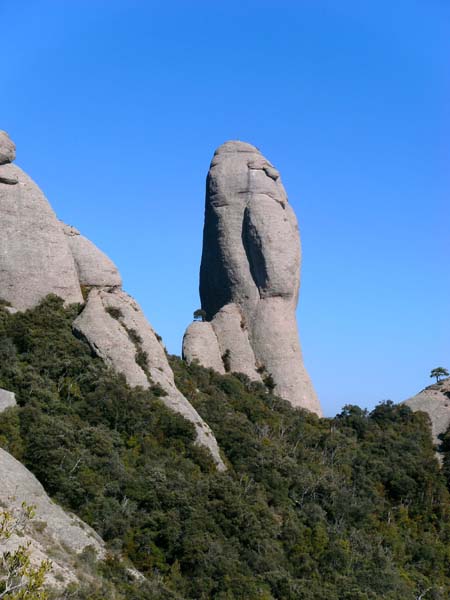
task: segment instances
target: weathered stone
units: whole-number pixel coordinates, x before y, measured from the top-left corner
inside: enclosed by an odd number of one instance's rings
[[[421,411],[427,413],[430,419],[432,431],[433,442],[438,446],[441,442],[438,436],[444,433],[450,427],[450,377],[426,388],[416,395],[405,401],[405,404],[410,407],[413,411]]]
[[[215,330],[222,356],[229,349],[228,359],[232,358],[232,368],[246,373],[255,380],[260,378],[255,368],[273,376],[276,392],[292,404],[321,414],[320,405],[303,362],[298,336],[295,312],[298,300],[301,255],[299,234],[296,217],[288,201],[279,173],[255,147],[243,142],[232,141],[224,144],[215,152],[207,178],[203,248],[200,275],[200,292],[202,307]],[[245,329],[236,326],[238,315],[242,315]]]
[[[15,185],[18,183],[18,179],[17,174],[13,171],[15,171],[14,167],[8,164],[0,165],[0,184],[11,185]]]
[[[160,398],[170,409],[182,415],[195,426],[197,437],[197,443],[206,447],[210,452],[219,470],[225,469],[216,440],[210,428],[176,387],[173,375],[165,354],[164,347],[149,324],[138,304],[122,290],[92,290],[89,295],[86,307],[74,322],[74,329],[84,336],[98,355],[117,372],[123,373],[129,386],[140,386],[147,390],[153,383],[158,385],[167,393]],[[141,356],[145,363],[145,371],[136,361],[136,352],[141,352]]]
[[[210,322],[201,322],[195,321],[187,329],[184,335],[182,348],[183,358],[189,364],[196,361],[200,364],[207,368],[211,368],[224,375],[225,371],[217,338],[212,326]]]
[[[211,322],[213,328],[219,342],[220,353],[226,369],[231,372],[238,372],[243,373],[253,380],[259,381],[261,378],[257,370],[256,360],[248,338],[248,332],[245,318],[237,304],[228,304],[218,311]]]
[[[18,185],[0,185],[0,294],[3,299],[9,301],[14,308],[21,310],[33,307],[44,297],[52,292],[68,302],[83,302],[75,266],[67,241],[60,224],[43,194],[36,184],[22,171],[14,165],[5,165],[8,169],[9,176],[18,178]]]
[[[74,556],[91,546],[99,558],[105,554],[103,541],[90,527],[73,514],[67,513],[50,499],[42,486],[31,472],[26,469],[22,464],[0,447],[0,506],[14,515],[19,515],[22,510],[22,502],[34,507],[35,515],[30,523],[25,523],[23,535],[13,534],[11,538],[2,544],[2,551],[13,551],[20,545],[30,544],[31,559],[34,564],[50,558],[52,562],[52,569],[47,581],[49,585],[60,587],[79,579],[74,566]]]
[[[79,284],[91,287],[120,287],[122,284],[122,280],[117,268],[109,258],[90,241],[86,238],[75,228],[62,223],[62,227],[67,239],[74,259],[78,274]]]
[[[7,409],[8,408],[16,406],[16,402],[15,395],[14,393],[0,388],[0,413]]]
[[[0,165],[6,164],[14,161],[16,156],[16,149],[15,145],[4,130],[0,130]]]

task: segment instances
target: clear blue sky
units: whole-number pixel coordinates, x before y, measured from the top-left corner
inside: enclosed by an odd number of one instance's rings
[[[40,184],[60,218],[80,229],[113,258],[121,270],[126,290],[135,296],[172,353],[179,353],[183,332],[198,305],[198,275],[202,237],[205,176],[214,148],[230,138],[254,143],[279,168],[291,202],[299,218],[303,247],[302,287],[298,314],[305,359],[327,415],[335,414],[346,402],[371,408],[382,399],[402,400],[430,383],[429,370],[438,365],[450,367],[450,3],[446,0],[291,0],[161,1],[143,0],[0,0],[2,31],[0,124],[18,144],[17,162]]]

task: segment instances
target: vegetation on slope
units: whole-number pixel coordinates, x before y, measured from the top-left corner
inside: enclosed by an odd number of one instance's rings
[[[222,376],[196,365],[188,366],[174,356],[171,360],[179,387],[213,429],[230,467],[227,473],[217,473],[207,453],[195,445],[193,426],[165,408],[153,391],[131,390],[122,377],[112,373],[91,352],[87,344],[72,335],[71,324],[80,307],[63,308],[61,300],[51,296],[32,311],[10,315],[0,307],[0,386],[15,392],[20,406],[0,414],[0,444],[34,472],[52,497],[90,523],[109,544],[112,558],[99,566],[98,585],[72,592],[71,598],[182,599],[384,600],[445,599],[450,589],[450,545],[449,494],[435,457],[426,416],[386,401],[370,413],[349,405],[335,419],[320,419],[304,411],[294,409],[243,376]],[[134,564],[148,579],[143,583],[134,582],[113,556],[120,555]]]

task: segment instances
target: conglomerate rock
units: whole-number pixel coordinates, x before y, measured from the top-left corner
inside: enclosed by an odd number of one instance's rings
[[[118,269],[106,255],[74,228],[59,221],[38,186],[21,169],[9,163],[15,158],[15,147],[5,132],[0,133],[0,299],[9,303],[8,311],[12,313],[34,307],[48,294],[53,293],[70,303],[84,303],[81,286],[90,293],[88,302],[75,324],[75,328],[82,332],[94,350],[109,365],[124,375],[131,386],[150,387],[149,378],[164,389],[167,395],[162,398],[165,404],[194,424],[198,442],[210,451],[219,469],[225,469],[214,434],[197,412],[178,390],[163,347],[138,305],[121,289],[122,281]],[[142,349],[148,358],[145,371],[136,360],[136,346],[127,331],[134,330],[142,342]],[[123,316],[115,320],[107,310],[116,307]]]
[[[221,374],[225,374],[225,370],[217,338],[211,323],[195,321],[189,325],[184,335],[183,342],[183,359],[190,363],[196,361],[206,368],[211,368]]]
[[[3,164],[0,168],[0,298],[7,301],[15,308],[21,310],[33,307],[48,294],[54,293],[68,302],[82,302],[82,297],[74,261],[65,236],[59,222],[45,197],[37,185],[19,168],[11,164]],[[15,156],[11,151],[7,152],[7,146],[4,133],[0,138],[0,156],[9,156],[9,161]]]
[[[450,425],[450,377],[426,388],[417,394],[404,402],[408,406],[414,411],[421,411],[428,414],[431,423],[433,440],[436,445],[440,444],[439,435],[445,433]]]
[[[227,358],[232,370],[244,372],[254,379],[259,379],[259,373],[271,374],[275,385],[275,392],[295,406],[302,407],[321,414],[319,402],[303,363],[298,334],[295,311],[297,306],[300,280],[300,240],[296,216],[288,202],[278,171],[253,145],[233,140],[222,145],[215,152],[207,178],[203,248],[200,273],[200,289],[201,305],[216,334],[221,356],[227,351]],[[192,334],[184,338],[183,354],[189,362],[199,356],[198,343]]]
[[[4,130],[0,130],[0,165],[6,164],[14,161],[16,156],[16,149],[15,145]]]
[[[16,406],[16,400],[15,395],[14,393],[0,388],[0,413],[9,408]]]
[[[24,503],[35,510],[32,521],[24,521],[23,530],[13,534],[8,540],[2,542],[2,552],[15,551],[19,546],[28,544],[32,563],[37,564],[46,559],[51,559],[52,567],[46,581],[50,586],[60,587],[79,580],[80,574],[76,572],[76,555],[91,547],[99,559],[105,555],[104,543],[94,530],[74,515],[66,512],[48,497],[43,487],[32,473],[6,451],[0,448],[0,507],[20,522]]]
[[[84,286],[107,287],[119,287],[123,284],[119,271],[115,265],[101,250],[85,237],[75,228],[61,223],[63,230],[65,234],[76,265],[78,275],[79,283]]]
[[[168,362],[163,345],[146,319],[140,307],[128,294],[118,289],[109,291],[93,289],[89,295],[86,307],[74,322],[74,329],[83,335],[97,354],[116,371],[122,373],[130,386],[140,386],[147,390],[152,384],[158,384],[166,394],[160,398],[167,407],[183,416],[194,425],[197,437],[197,443],[206,447],[210,452],[219,470],[225,469],[216,440],[210,428],[176,387],[173,374]],[[141,357],[138,361],[137,355]]]

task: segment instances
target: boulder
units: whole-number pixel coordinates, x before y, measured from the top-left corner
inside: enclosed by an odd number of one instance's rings
[[[4,130],[0,130],[0,165],[6,164],[14,161],[16,156],[16,149],[15,145]]]
[[[120,287],[122,284],[122,280],[118,270],[114,263],[100,250],[90,241],[86,238],[75,228],[62,223],[62,227],[70,248],[77,270],[80,285],[91,287]]]
[[[298,301],[301,255],[299,231],[296,217],[288,201],[278,170],[253,145],[233,140],[222,145],[215,152],[207,178],[203,247],[200,274],[200,294],[202,307],[217,336],[221,355],[228,349],[227,359],[231,361],[231,369],[246,373],[253,379],[260,379],[259,371],[272,376],[275,384],[275,392],[287,400],[294,406],[306,408],[320,415],[322,410],[303,362],[295,313]],[[202,342],[190,339],[190,346],[200,346]]]
[[[15,395],[14,393],[0,388],[0,413],[7,409],[8,408],[16,406],[16,400]]]
[[[140,386],[147,390],[152,384],[157,384],[168,394],[161,397],[162,402],[170,409],[180,414],[194,425],[197,437],[197,443],[206,447],[212,455],[218,469],[223,470],[225,466],[221,458],[217,442],[210,428],[203,420],[194,408],[175,386],[174,377],[166,356],[164,346],[146,319],[139,305],[127,294],[121,290],[94,290],[89,293],[86,307],[74,322],[74,329],[84,336],[95,352],[116,371],[122,373],[130,386]]]
[[[100,559],[105,555],[104,543],[94,530],[74,515],[66,512],[49,498],[44,489],[35,476],[10,454],[0,448],[0,505],[2,510],[6,510],[15,518],[20,520],[24,504],[34,507],[35,514],[32,520],[24,522],[23,532],[19,531],[3,542],[1,548],[2,552],[15,550],[21,545],[30,544],[31,558],[33,565],[50,558],[53,567],[47,578],[47,583],[52,586],[63,587],[80,579],[80,573],[76,573],[76,555],[90,547]]]

